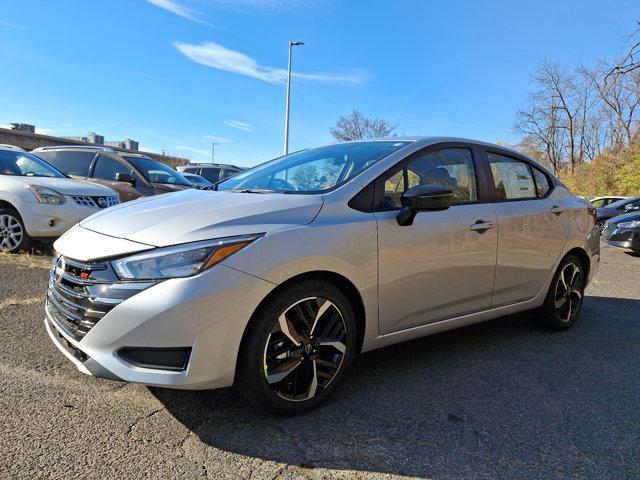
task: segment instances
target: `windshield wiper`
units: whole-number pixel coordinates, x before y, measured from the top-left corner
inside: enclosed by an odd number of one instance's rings
[[[270,193],[285,193],[287,192],[278,191],[270,189],[231,189],[227,191],[245,193],[259,193],[263,194]]]

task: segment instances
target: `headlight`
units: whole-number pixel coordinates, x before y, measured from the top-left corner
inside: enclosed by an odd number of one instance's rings
[[[618,223],[615,227],[616,228],[624,228],[622,229],[640,227],[640,220],[636,220],[634,221]]]
[[[61,205],[67,202],[66,201],[65,197],[61,194],[51,189],[44,187],[36,185],[27,185],[27,189],[35,196],[38,202],[42,204],[57,205]]]
[[[170,278],[187,277],[207,269],[248,245],[262,235],[248,235],[223,238],[155,249],[155,250],[112,261],[111,263],[118,276],[123,280],[161,280]]]

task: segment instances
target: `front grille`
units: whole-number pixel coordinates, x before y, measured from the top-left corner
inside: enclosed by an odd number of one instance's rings
[[[49,278],[46,311],[52,322],[65,333],[76,340],[80,340],[112,309],[126,299],[148,287],[149,283],[120,282],[109,262],[82,262],[58,255],[53,260]]]
[[[74,200],[74,202],[79,205],[95,208],[107,208],[119,204],[119,198],[116,196],[84,196],[74,195],[70,197]]]

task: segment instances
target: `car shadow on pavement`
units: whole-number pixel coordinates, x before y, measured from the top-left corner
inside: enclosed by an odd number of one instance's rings
[[[250,409],[232,389],[196,392],[150,389],[174,417],[194,432],[205,445],[237,454],[309,468],[323,468],[441,478],[557,478],[566,476],[596,478],[637,478],[640,455],[637,446],[640,439],[640,416],[637,409],[640,399],[640,300],[587,296],[579,324],[565,333],[551,333],[538,326],[535,313],[514,315],[366,353],[356,360],[351,377],[333,399],[313,412],[294,418],[274,418]]]

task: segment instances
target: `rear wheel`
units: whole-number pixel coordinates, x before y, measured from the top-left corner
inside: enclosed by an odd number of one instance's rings
[[[316,281],[305,281],[284,291],[270,301],[249,327],[239,358],[239,372],[237,385],[250,403],[261,409],[277,415],[286,416],[301,414],[316,407],[326,400],[341,383],[355,355],[356,343],[355,319],[354,312],[347,297],[334,285]]]
[[[585,275],[584,268],[580,260],[575,255],[568,255],[560,264],[551,284],[546,298],[542,308],[542,319],[545,325],[552,330],[557,331],[562,331],[571,327],[576,321],[582,306],[584,294],[585,282]]]
[[[23,222],[18,212],[10,208],[0,208],[0,252],[10,253],[14,253],[27,248],[30,244],[30,238],[26,232]]]

